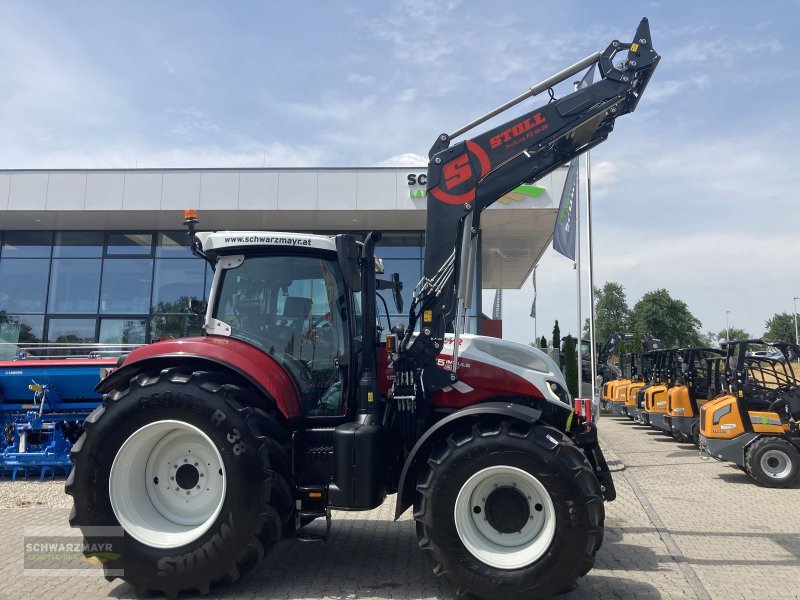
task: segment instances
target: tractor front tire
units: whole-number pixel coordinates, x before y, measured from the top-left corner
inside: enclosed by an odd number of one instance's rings
[[[800,453],[795,445],[783,439],[765,436],[759,439],[749,447],[745,460],[746,472],[761,485],[768,487],[782,488],[791,486],[796,480],[800,471]]]
[[[435,564],[434,572],[449,581],[458,596],[475,596],[486,599],[527,600],[546,598],[574,588],[577,580],[591,569],[603,538],[604,508],[599,484],[583,453],[555,428],[499,418],[487,418],[458,428],[435,445],[423,470],[418,475],[414,514],[419,546],[431,556]]]
[[[226,381],[225,373],[172,369],[135,376],[126,388],[111,392],[85,422],[85,432],[72,449],[73,470],[65,486],[74,501],[70,524],[81,529],[90,553],[100,547],[107,580],[120,577],[131,585],[135,594],[159,592],[172,599],[182,592],[208,593],[214,584],[232,582],[254,567],[281,537],[293,514],[288,436],[279,417],[247,404],[255,392]]]

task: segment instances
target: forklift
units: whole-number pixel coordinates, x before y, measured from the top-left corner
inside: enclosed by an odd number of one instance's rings
[[[437,137],[429,152],[424,276],[414,289],[407,326],[395,325],[382,340],[377,327],[377,291],[390,290],[401,312],[400,278],[377,279],[380,232],[369,232],[362,241],[350,234],[331,236],[265,231],[199,231],[196,211],[184,214],[194,252],[214,270],[202,337],[161,341],[130,352],[98,386],[104,401],[85,421],[85,431],[71,451],[74,467],[65,485],[75,504],[69,523],[81,529],[88,546],[103,544],[114,554],[103,562],[107,578],[122,577],[139,594],[206,593],[249,572],[286,535],[313,539],[303,528],[316,519],[325,519],[324,540],[329,538],[332,510],[372,510],[394,494],[396,519],[412,508],[418,544],[458,595],[515,600],[548,598],[571,589],[592,567],[603,538],[604,502],[615,499],[614,484],[597,440],[596,425],[576,415],[561,370],[544,352],[526,345],[466,333],[483,211],[515,187],[540,179],[607,139],[618,117],[634,111],[661,57],[653,50],[648,21],[643,18],[631,42],[612,41],[605,50],[581,60],[465,126]],[[547,103],[470,139],[456,138],[525,100],[547,91]],[[558,99],[552,89],[557,83],[598,66],[601,78]]]

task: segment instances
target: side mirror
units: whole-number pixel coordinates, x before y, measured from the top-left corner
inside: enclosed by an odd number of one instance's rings
[[[359,266],[360,250],[358,245],[354,236],[350,234],[338,234],[335,239],[338,259],[343,277],[346,284],[352,291],[357,292],[362,291],[362,286],[361,275]]]
[[[401,293],[403,286],[402,282],[400,281],[400,277],[399,273],[392,273],[393,291],[393,296],[394,300],[398,313],[403,313],[403,299]]]

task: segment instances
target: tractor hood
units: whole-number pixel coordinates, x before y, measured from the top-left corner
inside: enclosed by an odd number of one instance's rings
[[[493,386],[500,391],[503,387],[508,394],[522,394],[541,398],[568,410],[572,410],[572,399],[567,391],[567,385],[564,377],[557,365],[548,355],[539,349],[528,345],[501,339],[471,334],[461,334],[459,341],[458,364],[458,375],[461,382],[470,385],[478,372],[485,372],[488,366],[494,380]],[[454,342],[454,335],[445,335],[444,346],[439,356],[439,367],[451,368]],[[553,384],[557,384],[557,389],[553,390]],[[458,384],[452,387],[458,391]]]

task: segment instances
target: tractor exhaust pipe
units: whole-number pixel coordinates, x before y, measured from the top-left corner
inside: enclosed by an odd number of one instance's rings
[[[358,400],[358,408],[359,420],[365,423],[372,421],[377,413],[379,393],[377,378],[376,353],[377,341],[376,304],[375,247],[382,237],[381,232],[370,232],[366,237],[363,244],[361,262],[363,313],[362,330],[363,334],[362,353],[362,362],[363,368],[359,383]]]

